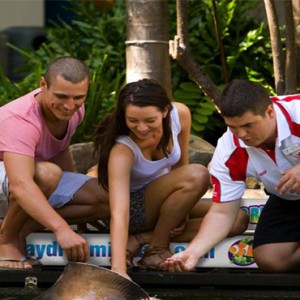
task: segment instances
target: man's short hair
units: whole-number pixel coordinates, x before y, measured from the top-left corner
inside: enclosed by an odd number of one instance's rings
[[[71,82],[75,84],[81,82],[86,79],[89,81],[90,73],[89,69],[84,62],[76,58],[69,56],[64,56],[66,57],[61,57],[55,60],[51,63],[47,69],[44,77],[49,88],[49,86],[53,83],[57,76],[60,76],[66,80]]]
[[[237,79],[233,79],[227,86],[224,90],[222,94],[218,103],[219,108],[222,116],[225,117],[232,117],[241,116],[245,113],[250,111],[255,115],[260,115],[264,116],[267,108],[272,103],[269,95],[266,89],[258,83],[247,80]]]

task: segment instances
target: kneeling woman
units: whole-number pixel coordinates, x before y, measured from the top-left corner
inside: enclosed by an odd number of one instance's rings
[[[161,269],[166,258],[172,255],[169,248],[170,234],[175,228],[180,226],[194,206],[207,190],[209,185],[209,174],[206,168],[198,164],[188,164],[188,151],[191,117],[189,109],[181,103],[171,102],[165,91],[156,81],[149,79],[144,79],[126,85],[120,92],[115,110],[104,118],[98,126],[95,140],[96,150],[99,156],[98,173],[99,182],[109,194],[110,215],[110,233],[112,253],[111,269],[123,276],[128,278],[126,271],[127,250],[128,235],[143,232],[152,231],[148,249],[138,264],[144,268]]]

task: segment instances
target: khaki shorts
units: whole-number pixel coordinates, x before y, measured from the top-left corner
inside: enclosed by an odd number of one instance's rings
[[[0,162],[0,219],[3,219],[5,215],[8,208],[8,182],[3,162]]]

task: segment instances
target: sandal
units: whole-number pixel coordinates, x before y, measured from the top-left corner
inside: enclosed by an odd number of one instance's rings
[[[164,270],[163,263],[164,265],[165,260],[173,255],[171,251],[168,246],[163,247],[159,246],[151,246],[146,250],[142,259],[137,262],[138,266],[143,269],[160,270]]]
[[[98,220],[94,221],[85,223],[78,223],[77,226],[77,231],[79,234],[86,233],[95,232],[95,229],[101,233],[108,233],[109,231],[109,230],[104,223],[100,220]],[[94,228],[91,228],[92,227]]]
[[[133,258],[135,255],[136,254],[131,251],[127,249],[126,252],[126,265],[128,270],[133,268],[134,267]]]
[[[126,261],[127,269],[130,269],[134,267],[133,259],[139,252],[142,246],[143,247],[147,243],[141,234],[137,233],[130,236],[135,245],[134,247],[131,247],[135,249],[126,249]]]

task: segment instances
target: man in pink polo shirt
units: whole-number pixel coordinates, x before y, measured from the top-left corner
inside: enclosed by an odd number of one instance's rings
[[[78,59],[71,57],[63,57],[57,59],[50,64],[45,74],[41,79],[39,88],[1,107],[0,114],[0,208],[4,217],[0,230],[0,268],[32,268],[30,262],[24,258],[24,240],[27,234],[40,226],[47,228],[54,233],[59,244],[63,248],[68,259],[72,261],[87,262],[89,257],[89,250],[86,240],[72,230],[68,223],[86,222],[109,216],[109,209],[107,196],[102,193],[96,179],[82,174],[73,173],[73,165],[69,149],[71,138],[84,116],[84,103],[88,92],[89,80],[89,71],[86,65]]]

